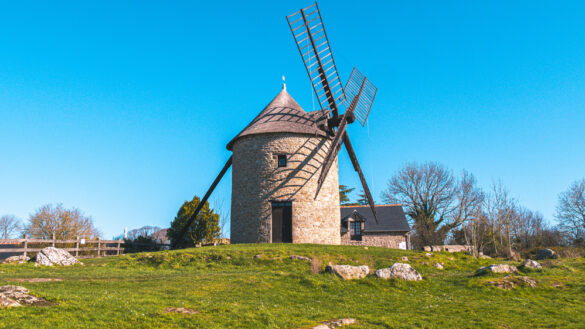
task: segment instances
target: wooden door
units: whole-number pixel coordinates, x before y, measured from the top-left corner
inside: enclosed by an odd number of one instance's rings
[[[292,243],[292,202],[272,202],[272,243]]]

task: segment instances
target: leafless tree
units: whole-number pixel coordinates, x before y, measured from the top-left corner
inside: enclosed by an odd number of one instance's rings
[[[0,218],[0,238],[5,239],[14,238],[16,234],[20,233],[22,228],[22,224],[19,219],[12,215],[5,215]]]
[[[556,212],[556,217],[559,222],[561,230],[571,237],[574,243],[584,245],[585,243],[585,179],[573,183],[568,190],[560,194]]]
[[[154,238],[154,234],[161,229],[160,227],[152,226],[144,226],[137,229],[135,229],[128,231],[127,236],[128,240],[135,240],[140,237],[147,238]]]
[[[214,206],[212,210],[220,216],[219,221],[220,237],[223,238],[229,237],[229,232],[227,229],[227,224],[230,220],[230,215],[231,213],[230,208],[228,203],[227,207],[225,200],[220,198],[221,199],[216,199],[212,202]]]
[[[45,239],[51,239],[54,233],[56,239],[74,239],[77,237],[98,238],[101,234],[94,226],[91,218],[84,215],[80,210],[75,208],[71,209],[66,209],[60,203],[56,206],[50,205],[46,205],[40,208],[29,218],[29,222],[25,230],[28,235],[34,238]]]
[[[390,179],[387,188],[382,194],[386,202],[401,203],[404,207],[414,229],[413,242],[417,247],[421,248],[426,245],[442,244],[450,231],[476,215],[483,199],[483,194],[476,184],[475,178],[467,172],[463,172],[460,179],[456,180],[450,170],[439,164],[428,162],[421,165],[410,163],[406,165]]]

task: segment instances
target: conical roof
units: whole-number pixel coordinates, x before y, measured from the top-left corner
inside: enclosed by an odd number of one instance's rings
[[[242,137],[246,136],[269,133],[288,133],[307,134],[323,136],[327,136],[327,134],[317,126],[317,122],[324,119],[324,111],[305,112],[301,107],[288,93],[283,83],[283,88],[276,96],[260,113],[249,125],[227,144],[227,149],[231,151],[235,141]]]

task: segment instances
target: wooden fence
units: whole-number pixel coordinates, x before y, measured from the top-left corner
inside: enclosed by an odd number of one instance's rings
[[[52,240],[46,239],[32,239],[26,237],[22,239],[0,239],[0,254],[10,253],[11,254],[15,254],[22,253],[25,257],[30,253],[37,253],[47,246],[58,247],[71,253],[76,257],[86,258],[89,257],[101,257],[111,255],[119,255],[124,252],[124,248],[121,246],[125,242],[122,240],[101,240],[99,239],[93,240],[78,238],[74,240],[56,240],[54,237]],[[7,245],[23,245],[19,248],[1,248]],[[31,247],[30,244],[35,245],[43,244],[43,247]]]

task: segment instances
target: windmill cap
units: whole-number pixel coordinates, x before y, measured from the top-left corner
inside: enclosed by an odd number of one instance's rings
[[[247,136],[271,133],[289,133],[309,135],[315,135],[327,137],[327,134],[317,126],[317,121],[323,117],[324,112],[320,110],[306,113],[301,107],[288,93],[283,83],[283,88],[276,96],[258,115],[252,122],[227,144],[226,148],[231,151],[235,142],[241,138]]]

